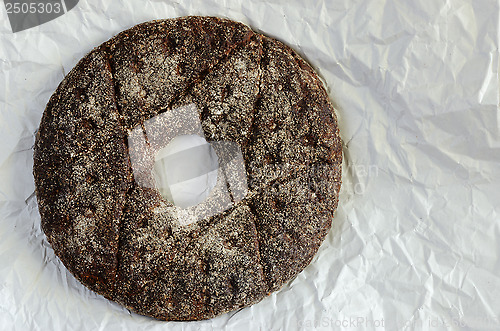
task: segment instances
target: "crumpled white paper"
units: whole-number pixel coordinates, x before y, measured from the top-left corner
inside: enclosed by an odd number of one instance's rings
[[[153,174],[155,178],[156,186],[163,197],[177,206],[184,208],[197,205],[205,200],[216,185],[217,181],[217,175],[219,166],[217,156],[215,151],[205,139],[197,135],[182,135],[176,137],[165,147],[159,151],[155,158]],[[169,162],[169,160],[179,152],[183,152],[187,154],[181,162]],[[192,176],[193,172],[201,175],[178,182],[176,179]]]
[[[246,1],[236,0],[214,1],[132,1],[106,2],[91,0],[80,2],[77,7],[61,17],[38,27],[15,34],[11,32],[4,6],[0,6],[0,326],[5,330],[207,330],[224,328],[228,330],[401,330],[496,330],[500,328],[500,202],[499,27],[500,2],[488,0],[404,0]],[[323,78],[336,105],[345,157],[341,197],[333,228],[311,264],[294,281],[256,305],[206,321],[187,323],[157,321],[134,314],[88,290],[74,279],[55,256],[41,231],[31,171],[34,134],[47,101],[66,73],[90,50],[119,32],[143,21],[186,15],[212,15],[238,20],[293,47],[313,65]]]

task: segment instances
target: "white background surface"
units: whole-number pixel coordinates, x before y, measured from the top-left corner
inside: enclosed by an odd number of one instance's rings
[[[496,330],[500,328],[500,194],[499,41],[499,2],[483,0],[419,0],[239,1],[86,1],[82,0],[73,10],[61,17],[36,28],[12,34],[2,2],[0,9],[0,325],[3,330],[206,330],[225,327],[229,330],[252,330],[341,329],[352,330],[395,329],[440,330],[449,329]],[[315,67],[324,79],[337,109],[345,156],[343,188],[333,228],[310,266],[283,289],[252,307],[208,321],[189,323],[166,323],[135,315],[87,290],[70,275],[54,255],[40,229],[40,219],[33,194],[34,184],[31,172],[33,136],[49,97],[67,72],[90,50],[119,32],[143,21],[187,15],[214,15],[238,20],[293,47]]]

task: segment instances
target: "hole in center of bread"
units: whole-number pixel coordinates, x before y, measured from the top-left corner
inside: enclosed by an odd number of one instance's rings
[[[155,161],[153,169],[153,177],[157,188],[162,196],[175,205],[182,208],[186,208],[197,205],[206,199],[217,183],[217,176],[219,165],[217,154],[211,145],[203,138],[197,135],[181,135],[172,139],[168,145],[158,151],[155,156]]]

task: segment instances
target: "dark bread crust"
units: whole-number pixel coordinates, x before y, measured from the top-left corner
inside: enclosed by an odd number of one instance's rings
[[[288,47],[277,41],[255,33],[241,23],[210,17],[188,17],[143,23],[119,34],[84,57],[62,82],[50,100],[42,119],[35,143],[34,170],[36,189],[43,229],[56,253],[76,278],[91,289],[141,314],[164,320],[195,320],[208,318],[255,303],[290,280],[308,265],[328,232],[338,203],[341,173],[341,143],[334,111],[324,87],[310,66]],[[127,142],[130,130],[159,114],[193,102],[201,111],[200,120],[207,140],[238,142],[244,156],[249,188],[248,196],[225,212],[186,226],[179,225],[175,206],[162,198],[156,190],[138,186],[132,172]]]

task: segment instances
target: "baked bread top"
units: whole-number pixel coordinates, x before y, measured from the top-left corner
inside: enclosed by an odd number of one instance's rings
[[[205,319],[255,303],[294,277],[309,264],[331,226],[341,183],[341,143],[335,113],[324,87],[313,69],[289,47],[280,42],[257,33],[241,23],[213,17],[186,17],[143,23],[123,32],[91,51],[66,76],[51,98],[43,115],[34,148],[34,175],[42,227],[57,256],[77,279],[92,290],[140,314],[164,320],[192,320]],[[187,105],[194,105],[198,110],[202,131],[208,141],[233,141],[241,150],[248,189],[243,197],[232,201],[231,207],[187,225],[182,222],[179,209],[161,196],[157,189],[140,184],[132,168],[130,134],[149,120]],[[195,207],[199,212],[210,207],[226,187],[220,182],[211,194],[215,197]],[[162,147],[147,143],[153,153]],[[157,127],[158,134],[166,127]]]

